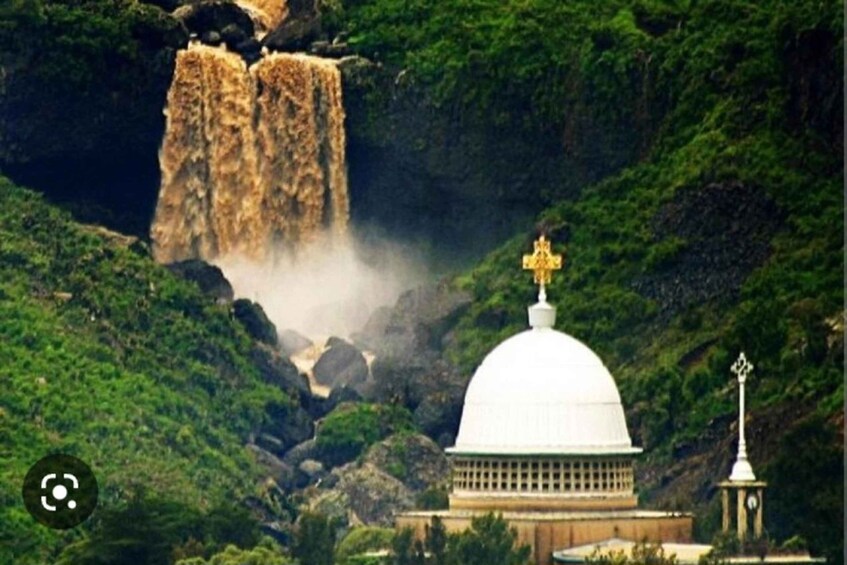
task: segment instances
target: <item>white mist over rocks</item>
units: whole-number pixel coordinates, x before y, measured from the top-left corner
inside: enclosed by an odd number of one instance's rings
[[[292,329],[316,341],[333,335],[345,338],[362,329],[374,311],[379,307],[393,305],[403,291],[424,284],[427,275],[420,255],[414,249],[384,240],[364,242],[350,234],[333,234],[333,237],[321,237],[298,246],[296,250],[276,249],[262,263],[235,254],[213,260],[233,286],[236,297],[249,299],[260,304],[279,331]]]

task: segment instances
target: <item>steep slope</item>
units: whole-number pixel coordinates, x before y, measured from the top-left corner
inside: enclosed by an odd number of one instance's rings
[[[430,9],[427,4],[374,0],[349,6],[342,15],[353,43],[364,53],[404,68],[401,80],[425,84],[454,115],[483,115],[542,134],[552,129],[561,137],[561,159],[573,157],[575,133],[587,123],[602,123],[631,136],[624,143],[641,143],[638,162],[571,197],[566,183],[543,187],[560,201],[541,214],[538,227],[567,249],[566,269],[548,291],[559,308],[557,326],[596,347],[619,381],[636,441],[646,448],[641,484],[644,498],[663,506],[695,507],[701,516],[699,536],[708,539],[718,526],[714,482],[727,475],[734,453],[732,418],[737,394],[727,369],[742,348],[757,366],[750,387],[753,457],[763,477],[775,484],[767,510],[771,536],[779,540],[797,532],[807,537],[813,550],[840,561],[843,534],[831,524],[842,524],[843,460],[843,180],[842,59],[842,8],[836,3],[655,2],[646,0],[611,2],[449,2]],[[531,225],[456,282],[475,298],[451,334],[450,355],[468,375],[493,344],[524,327],[524,307],[533,300],[533,289],[517,275],[519,255],[530,249]],[[792,485],[820,484],[814,502],[803,502]],[[795,453],[803,434],[809,437],[808,453]]]
[[[175,505],[196,518],[226,502],[230,504],[263,494],[258,484],[261,475],[249,451],[243,447],[249,436],[268,423],[267,407],[292,405],[281,389],[263,383],[250,357],[252,342],[227,309],[202,294],[196,286],[175,277],[152,260],[144,243],[98,228],[78,224],[36,195],[0,179],[0,390],[0,474],[0,562],[39,563],[54,560],[62,546],[111,516],[124,516],[116,512],[145,491],[159,502],[135,516],[176,516],[165,511]],[[20,505],[20,485],[29,466],[49,452],[73,453],[90,464],[99,480],[101,509],[84,529],[62,533],[38,526]],[[184,542],[189,535],[202,540],[202,532],[176,522],[169,525]],[[222,523],[244,514],[227,512]]]

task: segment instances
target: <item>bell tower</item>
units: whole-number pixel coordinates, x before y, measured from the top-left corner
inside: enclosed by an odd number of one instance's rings
[[[742,351],[730,370],[736,375],[739,385],[739,430],[738,453],[729,479],[718,484],[721,490],[722,508],[722,531],[726,533],[731,529],[732,516],[731,507],[732,499],[735,499],[736,530],[739,541],[747,540],[749,528],[749,516],[753,514],[753,534],[756,539],[763,535],[763,496],[767,483],[757,480],[747,456],[747,450],[745,434],[745,385],[747,376],[754,368]]]

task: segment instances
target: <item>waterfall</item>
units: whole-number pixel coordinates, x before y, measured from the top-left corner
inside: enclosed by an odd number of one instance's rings
[[[249,69],[239,56],[220,48],[194,45],[178,53],[174,77],[167,97],[166,130],[160,153],[162,182],[151,234],[155,258],[164,263],[190,258],[214,259],[234,255],[260,261],[271,258],[276,249],[292,249],[317,238],[321,232],[345,233],[349,214],[340,74],[333,62],[300,54],[271,54]]]
[[[348,231],[349,208],[346,169],[344,119],[340,72],[333,61],[300,54],[267,54],[249,68],[240,56],[223,48],[195,44],[179,52],[165,110],[166,129],[160,152],[161,186],[151,234],[155,259],[164,263],[199,257],[220,267],[238,295],[259,302],[279,329],[294,328],[311,336],[349,335],[361,329],[375,308],[394,303],[402,290],[421,281],[421,271],[408,251],[385,241],[358,242]]]

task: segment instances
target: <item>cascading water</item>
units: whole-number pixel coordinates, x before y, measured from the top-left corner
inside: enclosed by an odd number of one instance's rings
[[[334,62],[299,54],[274,54],[263,58],[249,70],[239,56],[219,48],[194,45],[178,54],[174,76],[168,95],[166,131],[160,154],[162,184],[151,234],[156,259],[166,263],[194,257],[210,260],[235,255],[259,261],[267,259],[276,249],[293,248],[313,240],[326,229],[340,235],[345,232],[349,215],[340,74]]]
[[[178,54],[166,109],[166,130],[160,152],[161,186],[151,233],[155,258],[163,264],[197,257],[220,266],[238,296],[259,302],[280,330],[293,328],[317,339],[331,335],[348,336],[361,329],[374,309],[394,302],[402,290],[419,281],[420,270],[407,251],[385,242],[357,246],[348,232],[349,208],[346,169],[344,118],[340,73],[335,61],[301,54],[268,53],[249,68],[241,57],[223,48],[193,44]],[[273,5],[263,0],[252,4]]]

